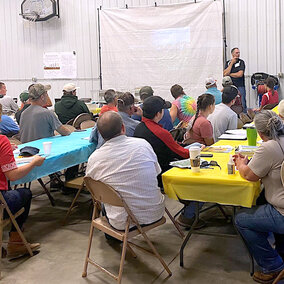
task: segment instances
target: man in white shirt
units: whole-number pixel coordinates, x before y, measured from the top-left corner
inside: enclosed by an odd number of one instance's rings
[[[161,219],[164,214],[164,197],[161,193],[157,183],[157,176],[161,171],[157,158],[150,144],[144,139],[129,137],[125,136],[125,127],[121,117],[117,112],[110,111],[104,113],[99,119],[97,123],[98,130],[106,142],[90,156],[85,175],[103,182],[111,186],[118,191],[133,213],[141,225],[150,224]],[[106,214],[111,225],[118,230],[124,230],[127,217],[126,211],[122,208],[105,204]]]
[[[6,86],[3,82],[0,82],[0,102],[2,106],[3,111],[3,114],[10,115],[13,113],[16,113],[18,110],[18,106],[11,97],[6,95],[7,91]]]
[[[238,118],[236,113],[231,109],[231,107],[235,102],[236,98],[238,94],[238,89],[233,85],[229,86],[224,87],[222,95],[222,103],[216,106],[214,112],[208,116],[208,119],[211,123],[213,127],[213,132],[214,142],[218,141],[218,138],[228,130],[237,129]]]

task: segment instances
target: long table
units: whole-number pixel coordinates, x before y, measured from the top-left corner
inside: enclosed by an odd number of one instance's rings
[[[60,135],[42,139],[22,144],[18,146],[20,149],[26,146],[32,146],[40,149],[39,155],[44,155],[43,146],[43,142],[52,142],[51,154],[47,156],[44,162],[40,167],[36,167],[27,175],[21,179],[11,182],[11,185],[14,185],[31,182],[31,181],[36,180],[67,168],[83,163],[87,161],[89,157],[95,149],[95,144],[89,142],[88,138],[91,132],[91,128],[85,131],[79,132],[74,132],[67,136],[62,136]]]
[[[252,207],[260,192],[260,182],[250,182],[242,178],[237,170],[234,175],[228,175],[227,170],[227,164],[229,160],[229,155],[235,154],[233,149],[230,153],[213,153],[213,158],[203,158],[210,162],[212,160],[217,161],[221,168],[217,167],[213,167],[213,169],[201,169],[199,173],[194,173],[189,169],[173,168],[163,174],[162,179],[165,193],[172,199],[181,200],[203,202],[234,206]],[[195,221],[188,233],[180,249],[180,265],[183,266],[183,251],[193,231],[193,227],[197,223],[199,215],[199,206],[196,206],[196,210]],[[242,145],[247,145],[247,141],[220,140],[214,145],[218,146],[229,145],[233,146]],[[252,265],[251,272],[253,272],[253,260],[251,256]]]

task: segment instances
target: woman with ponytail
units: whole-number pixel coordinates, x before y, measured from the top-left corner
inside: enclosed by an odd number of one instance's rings
[[[184,143],[189,144],[196,142],[209,146],[214,143],[213,132],[213,128],[210,122],[207,118],[210,114],[214,112],[215,106],[215,99],[213,95],[209,94],[203,94],[198,97],[197,102],[197,112],[192,118],[189,124],[185,138]]]
[[[253,208],[241,210],[236,216],[235,221],[238,230],[245,240],[253,256],[261,270],[254,273],[253,278],[256,282],[263,283],[272,283],[273,281],[284,267],[284,189],[281,180],[281,166],[284,159],[284,128],[282,120],[274,111],[263,110],[256,114],[254,121],[256,129],[263,142],[257,150],[250,161],[245,157],[239,154],[234,156],[236,166],[241,176],[248,181],[261,181],[264,187],[264,192],[266,201],[264,205],[260,205]],[[272,232],[274,235],[276,248],[272,247],[268,239]]]

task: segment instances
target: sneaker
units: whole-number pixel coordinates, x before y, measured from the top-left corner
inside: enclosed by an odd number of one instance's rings
[[[252,119],[247,115],[243,113],[240,113],[239,116],[242,121],[244,124],[252,122]]]
[[[273,282],[277,277],[281,271],[269,273],[265,273],[258,271],[253,274],[253,280],[259,283],[268,284],[273,283]],[[283,276],[284,278],[284,275]]]
[[[177,223],[182,226],[187,228],[191,228],[192,225],[194,221],[194,218],[188,218],[186,217],[182,214],[181,213],[177,220]],[[200,229],[204,227],[205,225],[205,221],[201,219],[200,218],[194,228],[195,230]]]

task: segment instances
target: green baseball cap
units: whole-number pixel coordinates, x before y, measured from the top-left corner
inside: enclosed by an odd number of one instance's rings
[[[29,92],[26,90],[24,91],[20,94],[20,98],[21,102],[26,102],[29,98]]]

